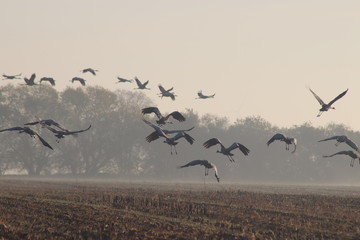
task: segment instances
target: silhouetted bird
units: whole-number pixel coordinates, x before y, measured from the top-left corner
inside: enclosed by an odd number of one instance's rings
[[[319,103],[321,105],[321,109],[320,109],[318,114],[317,117],[321,116],[321,115],[324,111],[328,111],[330,109],[336,109],[331,105],[333,104],[338,100],[344,96],[347,93],[348,89],[340,94],[335,98],[327,104],[316,94],[309,88],[310,92],[312,93]]]
[[[60,129],[61,130],[69,132],[68,131],[67,129],[66,129],[58,123],[51,119],[48,119],[42,120],[38,118],[38,121],[36,121],[23,124],[26,125],[33,125],[40,124],[42,127],[51,126],[49,127],[54,126]]]
[[[268,146],[273,142],[276,140],[282,141],[286,143],[286,150],[289,150],[289,145],[292,144],[294,145],[294,150],[292,152],[293,154],[296,150],[297,140],[295,138],[291,138],[287,137],[284,135],[280,133],[278,133],[274,135],[267,143]]]
[[[205,167],[205,176],[207,176],[209,171],[209,169],[214,169],[216,180],[217,178],[217,182],[221,181],[218,175],[218,171],[216,166],[212,163],[207,160],[194,160],[182,166],[177,167],[179,168],[183,168],[191,166],[201,165]]]
[[[174,102],[176,95],[170,91],[174,90],[173,89],[173,87],[167,90],[165,90],[165,88],[160,84],[158,85],[160,92],[159,94],[161,98],[164,97],[170,97]]]
[[[321,142],[331,140],[336,140],[335,146],[338,146],[339,144],[344,142],[352,148],[358,152],[359,152],[359,150],[358,146],[344,135],[339,135],[341,136],[335,136],[318,141],[319,142]]]
[[[203,91],[200,91],[196,94],[198,94],[198,98],[195,99],[203,99],[214,98],[215,94],[211,95],[205,95],[201,92]]]
[[[49,77],[42,77],[40,80],[40,84],[44,81],[50,82],[49,83],[53,86],[55,86],[55,80],[53,78]]]
[[[86,73],[89,72],[95,76],[97,71],[99,71],[91,68],[85,68],[87,69],[83,69],[82,72],[82,73]]]
[[[59,142],[60,140],[60,139],[64,138],[64,136],[72,135],[73,136],[77,136],[78,133],[81,133],[86,131],[90,129],[91,127],[91,125],[89,125],[89,127],[85,129],[81,130],[73,131],[60,131],[53,128],[47,125],[45,125],[47,129],[48,129],[55,134],[54,136],[58,139],[55,141]]]
[[[156,116],[158,117],[157,124],[161,126],[162,125],[166,125],[164,124],[169,123],[171,124],[173,122],[168,121],[168,120],[170,116],[179,121],[180,122],[182,122],[186,120],[185,118],[180,112],[176,111],[172,112],[169,114],[165,116],[162,115],[160,111],[157,107],[148,107],[142,109],[142,114],[146,114],[155,113]]]
[[[137,86],[139,87],[134,89],[145,89],[150,90],[150,89],[146,87],[148,85],[149,81],[147,81],[143,83],[141,83],[139,79],[136,77],[135,78],[135,79]]]
[[[21,74],[22,73],[15,75],[8,75],[4,74],[1,76],[5,77],[1,80],[5,80],[18,79],[22,79],[20,78]]]
[[[36,75],[37,74],[33,73],[30,78],[31,79],[29,79],[25,77],[24,76],[24,80],[26,84],[26,85],[31,86],[38,85],[33,81],[35,81]]]
[[[78,77],[73,77],[75,78],[72,78],[71,82],[74,83],[74,81],[79,81],[80,82],[82,86],[83,86],[87,85],[85,83],[86,80],[82,78]]]
[[[117,77],[118,81],[117,83],[125,83],[126,82],[130,83],[134,80],[129,79],[131,80],[125,79],[126,78]]]
[[[1,130],[0,131],[0,132],[9,131],[18,131],[20,133],[25,133],[29,134],[32,138],[38,137],[38,138],[44,146],[45,146],[53,150],[53,149],[50,144],[49,144],[37,133],[28,127],[11,127],[13,128],[9,128]]]
[[[221,149],[216,151],[218,152],[216,153],[220,153],[227,156],[228,157],[230,161],[234,162],[234,160],[232,157],[234,154],[231,153],[231,151],[238,148],[244,155],[248,155],[250,151],[250,150],[243,145],[237,142],[234,142],[230,147],[226,148],[224,146],[220,141],[218,138],[212,138],[205,142],[204,142],[203,146],[206,148],[209,148],[217,144],[221,145]]]
[[[360,155],[350,150],[348,151],[341,151],[331,155],[327,156],[322,156],[325,158],[332,157],[336,155],[347,155],[352,158],[350,164],[351,168],[352,166],[353,168],[355,159],[359,159],[359,165],[360,163]]]

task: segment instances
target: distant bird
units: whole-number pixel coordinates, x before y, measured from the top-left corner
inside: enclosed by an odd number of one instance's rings
[[[296,150],[297,140],[295,138],[291,138],[287,137],[284,135],[280,133],[278,133],[274,135],[267,143],[268,146],[273,142],[276,140],[282,141],[286,143],[286,150],[289,150],[289,145],[292,144],[294,145],[294,150],[292,152],[293,154]]]
[[[203,99],[214,98],[215,94],[211,95],[205,95],[201,92],[203,91],[200,91],[196,94],[198,94],[198,98],[195,99]]]
[[[11,127],[13,128],[9,128],[1,130],[0,131],[0,132],[9,131],[18,131],[20,133],[25,133],[29,134],[32,138],[38,137],[38,138],[44,146],[45,146],[53,150],[53,149],[50,144],[49,144],[37,133],[28,127]]]
[[[22,73],[15,75],[8,75],[4,74],[1,76],[5,77],[1,80],[5,80],[18,79],[22,79],[20,78],[21,74]]]
[[[26,85],[31,86],[38,85],[33,81],[35,81],[36,75],[37,74],[33,73],[30,78],[31,79],[29,79],[25,77],[24,76],[24,80],[26,84]]]
[[[347,155],[352,158],[350,164],[351,168],[352,166],[353,168],[355,159],[359,159],[359,165],[360,163],[360,155],[350,150],[348,151],[341,151],[331,155],[327,156],[322,156],[325,158],[332,157],[336,155]]]
[[[214,169],[216,180],[217,178],[217,182],[220,182],[220,179],[218,175],[218,171],[216,166],[212,163],[207,160],[194,160],[182,166],[177,167],[179,168],[183,168],[191,166],[201,165],[205,167],[205,176],[207,176],[209,171],[209,169]]]
[[[145,89],[149,90],[151,89],[146,87],[149,82],[150,81],[147,81],[143,83],[141,83],[139,79],[136,77],[135,78],[135,79],[137,86],[139,87],[134,89]]]
[[[86,80],[82,78],[78,77],[73,77],[75,78],[72,78],[71,82],[74,83],[74,81],[79,81],[80,82],[82,86],[83,86],[87,85],[85,83]]]
[[[171,148],[171,154],[173,154],[173,147],[176,155],[177,154],[176,145],[178,144],[177,140],[181,138],[185,138],[190,144],[193,144],[194,140],[190,135],[185,132],[189,130],[177,130],[177,134],[173,137],[171,137],[160,127],[144,119],[143,120],[143,121],[154,129],[155,131],[150,134],[145,138],[147,142],[151,142],[158,139],[158,138],[163,137],[165,138],[164,143],[167,143]]]
[[[49,83],[53,86],[55,86],[55,80],[53,78],[49,77],[42,77],[40,80],[40,84],[44,81],[50,82]]]
[[[50,126],[48,127],[54,126],[60,129],[61,130],[68,132],[68,130],[66,129],[58,123],[51,119],[47,119],[43,120],[38,118],[38,121],[36,121],[23,124],[26,125],[34,125],[39,124],[43,127]]]
[[[159,118],[156,121],[159,126],[165,125],[167,123],[173,123],[169,121],[168,120],[170,116],[179,121],[180,122],[182,122],[186,120],[185,118],[180,112],[176,111],[172,112],[169,114],[165,116],[162,115],[160,111],[157,107],[148,107],[142,109],[142,114],[146,114],[155,113],[155,115]]]
[[[173,89],[173,87],[167,90],[160,84],[158,85],[160,92],[159,94],[161,98],[164,97],[170,97],[174,102],[176,95],[172,92],[171,92]]]
[[[72,131],[63,131],[57,130],[47,125],[44,126],[56,135],[54,136],[58,139],[55,141],[59,142],[60,140],[61,139],[68,135],[77,136],[78,133],[81,133],[86,131],[90,129],[91,127],[91,123],[88,128],[82,130]]]
[[[117,77],[118,81],[117,83],[125,83],[126,82],[130,83],[134,80],[129,79],[131,80],[119,77]]]
[[[339,144],[344,142],[352,148],[358,152],[359,152],[359,150],[358,146],[344,135],[339,135],[341,136],[335,136],[318,141],[319,142],[321,142],[331,140],[336,140],[335,146],[338,146]]]
[[[238,148],[244,155],[248,155],[250,151],[250,150],[243,145],[237,142],[234,142],[230,147],[226,148],[224,146],[220,141],[218,138],[212,138],[203,143],[203,145],[205,148],[209,148],[217,144],[219,144],[221,148],[220,150],[217,150],[217,153],[220,153],[227,156],[231,162],[234,162],[234,160],[232,157],[234,154],[231,153],[231,151]]]
[[[82,73],[86,73],[89,72],[95,76],[97,71],[99,71],[91,68],[85,68],[87,69],[83,69],[82,72]]]
[[[320,109],[318,114],[317,117],[320,117],[322,113],[329,110],[330,109],[336,109],[331,105],[333,104],[338,100],[341,98],[347,93],[348,89],[340,94],[335,98],[327,104],[315,93],[309,88],[310,91],[314,96],[320,104],[321,105],[321,109]]]

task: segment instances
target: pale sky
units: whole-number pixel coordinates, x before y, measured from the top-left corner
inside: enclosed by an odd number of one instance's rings
[[[73,76],[85,77],[89,86],[99,85],[111,89],[122,89],[134,91],[135,84],[116,84],[116,77],[132,78],[136,76],[141,80],[150,80],[149,86],[151,90],[145,92],[163,112],[191,108],[200,114],[209,113],[228,118],[232,122],[239,118],[258,115],[278,127],[289,127],[309,122],[316,126],[324,126],[331,122],[344,124],[355,130],[360,130],[359,108],[360,90],[360,1],[328,0],[272,0],[243,0],[223,1],[201,0],[194,1],[186,0],[177,1],[161,0],[124,1],[120,0],[64,0],[60,1],[40,0],[0,0],[0,73],[11,74],[21,73],[27,77],[36,72],[38,79],[45,76],[56,78],[58,91],[68,86],[80,86],[69,82]],[[327,103],[349,87],[348,94],[334,104],[335,110],[324,113],[320,118],[316,118],[320,105],[308,90],[308,85]],[[176,101],[157,97],[159,83],[166,88],[174,87],[174,92],[178,96]],[[216,93],[215,99],[195,100],[199,89],[205,94]],[[89,67],[99,69],[98,75],[82,74],[80,70]],[[9,81],[0,81],[1,87]],[[24,83],[16,79],[15,84]]]

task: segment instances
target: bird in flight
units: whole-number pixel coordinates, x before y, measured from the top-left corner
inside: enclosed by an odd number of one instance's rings
[[[214,98],[215,94],[211,95],[205,95],[201,92],[203,91],[200,91],[196,94],[198,94],[198,98],[195,99],[203,99]]]
[[[82,73],[86,73],[89,72],[93,75],[95,76],[97,71],[99,71],[91,68],[85,68],[87,69],[83,69],[82,72]]]
[[[126,82],[130,83],[134,80],[130,79],[131,80],[123,78],[119,77],[117,77],[118,81],[117,83],[125,83]]]
[[[60,140],[61,139],[68,135],[77,136],[78,133],[81,133],[87,131],[91,128],[91,125],[89,125],[89,127],[85,129],[81,130],[73,131],[63,131],[57,130],[47,125],[44,126],[56,135],[53,135],[58,139],[55,141],[59,142]]]
[[[344,135],[339,135],[341,136],[335,136],[318,141],[319,142],[321,142],[331,140],[336,140],[335,146],[338,146],[339,144],[344,142],[352,148],[358,152],[359,152],[359,147],[352,141]]]
[[[320,117],[322,113],[329,110],[330,109],[335,109],[335,108],[331,106],[338,100],[341,98],[347,93],[348,89],[343,92],[340,94],[335,98],[333,100],[326,104],[318,95],[309,88],[310,91],[319,103],[321,106],[321,107],[317,116],[318,117]]]
[[[139,88],[134,88],[137,89],[145,89],[150,90],[150,88],[145,87],[148,85],[149,81],[147,81],[143,83],[141,83],[139,79],[136,77],[134,78],[138,87]]]
[[[60,130],[68,132],[68,130],[66,129],[58,123],[55,121],[51,119],[40,119],[37,117],[35,117],[39,119],[38,120],[33,122],[26,123],[23,125],[34,125],[39,124],[43,127],[50,126],[48,127],[54,126],[60,129]]]
[[[73,84],[75,80],[76,81],[79,81],[80,82],[82,86],[83,86],[87,85],[85,83],[86,80],[82,78],[78,77],[73,77],[71,81]]]
[[[26,133],[30,135],[33,138],[37,137],[43,145],[53,150],[52,146],[48,143],[36,132],[31,129],[32,128],[26,127],[11,127],[13,128],[9,128],[1,130],[0,131],[0,132],[9,131],[18,131],[20,133]]]
[[[217,182],[220,182],[220,177],[219,179],[218,171],[216,165],[212,163],[207,160],[194,160],[182,166],[177,167],[179,168],[183,168],[191,166],[195,166],[197,165],[204,166],[205,168],[205,176],[207,176],[209,172],[209,169],[214,169],[215,175],[215,179],[216,177]]]
[[[29,86],[31,86],[38,85],[33,81],[35,81],[36,75],[37,74],[33,73],[30,78],[31,79],[29,79],[25,77],[24,78],[25,84]]]
[[[287,137],[284,135],[280,133],[275,134],[267,143],[267,147],[268,146],[273,142],[276,140],[282,141],[286,143],[286,150],[289,150],[289,145],[293,144],[294,146],[294,150],[292,152],[293,154],[296,150],[297,140],[295,138],[291,138]]]
[[[205,148],[209,148],[215,145],[219,144],[221,148],[219,149],[221,150],[217,150],[217,153],[222,153],[220,154],[226,155],[231,162],[234,162],[233,155],[235,155],[231,153],[231,151],[238,148],[246,157],[249,154],[250,150],[243,145],[237,142],[234,142],[230,147],[226,148],[224,146],[220,141],[218,138],[212,138],[203,143],[203,145]]]
[[[55,86],[55,80],[53,78],[49,77],[42,77],[40,80],[40,84],[44,81],[50,82],[49,83],[53,86]]]
[[[22,79],[20,78],[21,74],[22,73],[15,75],[8,75],[4,74],[1,76],[5,77],[1,80],[5,80],[18,79]]]
[[[352,158],[350,164],[351,168],[352,166],[353,168],[355,159],[359,159],[359,165],[360,163],[360,155],[350,150],[348,151],[342,151],[335,153],[331,155],[326,156],[322,156],[325,158],[332,157],[336,155],[346,155]]]
[[[164,97],[170,97],[174,102],[176,95],[172,92],[171,92],[173,89],[173,87],[167,90],[160,84],[158,85],[160,92],[159,94],[161,98]]]
[[[146,114],[155,113],[156,117],[157,115],[158,120],[156,120],[157,124],[160,126],[167,124],[165,123],[169,123],[171,124],[173,122],[168,121],[169,117],[172,117],[180,122],[182,122],[186,120],[184,116],[179,112],[178,111],[174,111],[169,114],[165,116],[162,115],[160,111],[157,107],[148,107],[142,109],[142,114]]]

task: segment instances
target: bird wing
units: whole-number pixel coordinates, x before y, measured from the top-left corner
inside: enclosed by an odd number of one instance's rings
[[[158,131],[154,131],[145,138],[148,143],[149,141],[149,143],[153,141],[158,139],[160,136],[159,132]]]
[[[157,107],[146,107],[148,108],[143,108],[142,110],[142,114],[146,114],[155,113],[156,115],[159,119],[162,118],[162,115],[160,111]]]
[[[338,136],[334,136],[329,138],[327,138],[319,141],[317,142],[321,142],[331,140],[336,140],[340,137]]]
[[[352,148],[357,151],[359,152],[359,147],[356,145],[358,144],[356,144],[349,139],[347,138],[346,142],[345,140],[346,144],[347,144]]]
[[[219,145],[223,146],[219,139],[217,138],[212,138],[203,143],[203,145],[205,148],[209,148],[217,144],[221,144]]]
[[[34,131],[35,134],[44,146],[45,146],[53,150],[52,146],[43,139],[40,135],[35,132]]]
[[[57,131],[60,132],[64,135],[70,135],[79,133],[84,132],[90,129],[92,125],[90,124],[88,128],[82,130],[72,131]]]
[[[162,128],[154,124],[153,124],[145,119],[143,119],[143,121],[154,129],[159,135],[160,136],[164,136],[162,137],[168,138],[168,135],[164,132]]]
[[[206,98],[206,96],[202,94],[202,91],[200,91],[196,94],[198,94],[199,98]]]
[[[34,82],[36,75],[37,74],[33,73],[30,78],[29,80],[31,83],[35,83]]]
[[[167,92],[161,84],[159,84],[158,87],[162,94],[165,94]]]
[[[183,168],[191,166],[202,165],[204,164],[204,161],[208,162],[206,161],[208,160],[194,160],[184,165],[177,167],[179,168]]]
[[[250,150],[243,145],[239,143],[236,142],[234,143],[228,148],[230,152],[231,151],[237,148],[239,148],[239,149],[244,155],[248,155],[250,151]]]
[[[180,131],[176,136],[175,134],[174,141],[175,141],[183,137],[192,145],[194,141],[194,138],[193,138],[188,134],[182,131]]]
[[[26,123],[23,125],[35,125],[40,123],[40,121],[37,121],[33,122]]]
[[[348,89],[346,90],[340,94],[335,98],[331,101],[330,101],[328,105],[330,105],[330,106],[335,102],[341,98],[347,93]]]
[[[144,88],[145,87],[146,87],[149,82],[149,80],[143,83]]]
[[[135,80],[139,88],[142,87],[142,83],[140,81],[136,76],[135,79]]]
[[[193,127],[188,129],[182,130],[169,130],[163,129],[163,131],[167,134],[172,134],[180,132],[180,131],[185,132],[191,131],[191,130],[195,128]]]
[[[179,112],[177,111],[175,111],[171,113],[165,117],[166,120],[171,116],[175,119],[181,122],[182,122],[186,120],[184,116]]]
[[[276,140],[284,140],[286,138],[283,134],[279,133],[275,134],[267,143],[268,146],[273,142]]]
[[[335,153],[331,155],[326,155],[328,156],[325,155],[323,156],[324,158],[336,156],[334,155],[349,155],[350,156],[352,151],[341,151],[336,153]]]
[[[325,104],[321,98],[309,88],[310,91],[314,96],[320,104],[320,105],[324,105]]]
[[[22,127],[11,127],[13,128],[9,128],[0,130],[0,132],[9,131],[20,131],[25,129]]]
[[[44,125],[53,125],[60,129],[64,131],[68,132],[70,131],[66,129],[61,125],[53,120],[50,119],[46,121],[49,121],[49,124],[45,123],[41,125]],[[41,122],[39,123],[41,124]]]

